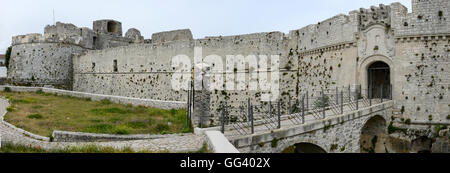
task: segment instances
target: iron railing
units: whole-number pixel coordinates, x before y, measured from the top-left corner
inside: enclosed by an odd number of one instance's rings
[[[306,123],[306,116],[310,116],[317,120],[324,119],[327,117],[341,115],[348,111],[353,111],[372,106],[373,104],[382,103],[385,99],[392,100],[392,90],[390,85],[386,95],[383,92],[383,87],[379,87],[380,91],[377,91],[377,94],[373,94],[373,89],[371,88],[364,90],[358,84],[354,87],[349,86],[343,87],[337,87],[333,89],[322,90],[314,93],[308,91],[301,94],[292,105],[292,98],[282,99],[276,102],[262,102],[258,105],[253,105],[249,99],[239,107],[234,108],[230,106],[226,106],[222,105],[221,125],[221,129],[224,134],[225,126],[230,125],[230,131],[234,131],[239,135],[247,135],[255,133],[255,117],[258,117],[258,121],[257,126],[264,127],[265,130],[273,130],[282,128],[282,121],[287,120],[292,124],[297,125]]]

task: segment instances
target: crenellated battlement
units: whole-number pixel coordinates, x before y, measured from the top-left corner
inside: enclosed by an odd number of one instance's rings
[[[19,45],[19,44],[36,43],[41,43],[46,42],[46,41],[42,34],[37,33],[33,33],[33,34],[20,35],[12,37],[12,46]]]
[[[391,23],[391,17],[390,15],[391,11],[390,6],[385,6],[387,5],[380,4],[379,7],[373,6],[372,5],[370,9],[367,9],[361,8],[359,14],[359,28],[360,30],[364,30],[374,25],[382,25],[388,27],[390,27]]]
[[[44,34],[29,34],[16,36],[12,38],[12,56],[8,76],[10,83],[20,85],[36,85],[40,86],[47,85],[52,85],[70,89],[72,84],[72,70],[73,66],[72,61],[73,54],[80,54],[89,50],[99,50],[134,44],[144,43],[144,39],[141,35],[139,30],[131,28],[123,38],[122,34],[121,23],[113,20],[100,20],[93,23],[93,29],[85,27],[78,27],[72,24],[58,22],[54,25],[47,25],[44,30]]]
[[[392,4],[394,11],[392,16],[395,22],[393,22],[393,27],[396,37],[405,36],[434,35],[440,35],[450,33],[450,13],[449,11],[450,1],[446,0],[412,0],[412,12],[410,13],[407,12],[407,8],[399,3]]]
[[[58,22],[54,25],[47,25],[44,30],[44,34],[32,34],[22,35],[16,36],[12,38],[12,46],[23,44],[34,43],[61,43],[75,45],[88,49],[93,49],[92,40],[92,35],[96,35],[91,29],[87,28],[79,28],[72,24],[67,24]]]
[[[127,33],[124,38],[122,35],[121,23],[113,20],[101,20],[97,21],[94,21],[94,30],[86,27],[81,27],[81,28],[69,23],[64,23],[58,22],[54,25],[47,25],[44,30],[44,34],[31,34],[15,36],[12,39],[12,46],[23,44],[36,43],[60,43],[74,45],[90,50],[93,49],[100,49],[121,46],[125,46],[134,43],[143,43],[144,39],[141,35],[139,30],[132,28]]]
[[[449,11],[450,1],[446,0],[413,0],[412,13],[408,13],[408,8],[399,3],[393,3],[389,5],[380,4],[379,6],[372,6],[368,9],[362,8],[358,11],[350,11],[347,15],[341,14],[317,23],[302,28],[297,30],[293,30],[289,32],[289,38],[298,42],[298,51],[301,52],[309,51],[344,43],[355,42],[359,39],[359,32],[368,29],[372,26],[379,25],[393,31],[395,37],[419,36],[424,35],[444,35],[450,33],[450,15]]]
[[[352,11],[347,15],[341,14],[320,22],[316,24],[309,25],[300,29],[290,31],[289,36],[290,39],[297,41],[298,45],[298,51],[306,51],[319,48],[321,47],[325,47],[329,45],[333,45],[345,42],[350,42],[355,41],[355,34],[358,30],[358,19],[359,13],[356,11]]]

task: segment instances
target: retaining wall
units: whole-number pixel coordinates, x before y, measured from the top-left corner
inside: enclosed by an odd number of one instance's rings
[[[121,135],[103,134],[85,133],[79,132],[75,132],[59,131],[55,130],[52,134],[54,142],[94,142],[115,141],[125,141],[138,140],[153,139],[168,138],[172,137],[181,136],[176,134],[166,135],[153,135],[147,134],[125,135]]]

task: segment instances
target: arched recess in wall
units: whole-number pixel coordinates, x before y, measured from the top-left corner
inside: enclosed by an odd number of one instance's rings
[[[107,24],[107,31],[111,33],[117,33],[119,29],[118,30],[119,25],[115,22],[111,21],[108,21]]]
[[[391,83],[390,74],[390,66],[385,63],[381,61],[376,61],[369,66],[367,71],[368,75],[368,86],[368,90],[367,95],[368,93],[369,98],[373,99],[376,98],[390,98]]]
[[[282,153],[326,153],[326,150],[325,150],[321,147],[315,144],[309,143],[298,143],[296,144],[285,149],[284,149]]]
[[[396,89],[395,88],[395,79],[396,69],[392,61],[392,60],[385,56],[381,55],[376,55],[365,58],[365,59],[360,65],[358,69],[358,79],[360,84],[363,91],[361,92],[368,92],[369,90],[373,91],[373,88],[369,88],[370,83],[369,82],[369,68],[376,63],[382,64],[383,63],[389,66],[389,76],[390,84],[392,85],[392,89],[390,88],[386,88],[385,91],[389,90],[389,92],[395,93]],[[367,94],[369,93],[364,93]]]
[[[423,136],[412,140],[411,145],[410,152],[415,153],[431,153],[432,143],[432,139],[431,139],[427,137]]]
[[[385,148],[384,141],[388,138],[387,131],[387,122],[382,116],[376,115],[368,119],[364,125],[361,130],[360,141],[359,140],[360,145],[360,149],[362,153],[381,153],[385,152]]]

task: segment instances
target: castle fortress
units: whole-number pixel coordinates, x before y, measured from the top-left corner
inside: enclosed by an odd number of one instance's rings
[[[178,73],[171,65],[172,57],[181,54],[194,58],[194,47],[202,47],[203,55],[220,55],[226,62],[226,55],[280,55],[280,100],[295,100],[307,92],[313,98],[322,89],[327,90],[349,85],[353,87],[360,85],[363,90],[371,90],[376,96],[382,87],[384,91],[391,90],[396,110],[401,110],[401,116],[419,122],[448,123],[450,108],[449,90],[450,76],[449,54],[450,50],[450,0],[412,0],[412,13],[408,13],[407,8],[400,3],[396,3],[352,11],[348,15],[341,14],[315,24],[291,31],[287,34],[280,32],[259,33],[244,35],[212,37],[193,39],[190,30],[179,30],[152,34],[152,39],[144,39],[137,29],[129,29],[123,37],[121,23],[113,20],[102,20],[94,22],[93,28],[79,28],[71,24],[58,23],[46,27],[44,34],[31,34],[13,37],[11,60],[8,71],[9,84],[40,86],[50,85],[76,91],[169,101],[187,101],[187,91],[172,91],[171,81],[173,74]],[[256,104],[260,101],[262,91],[216,91],[197,95],[202,106],[202,112],[207,112],[209,125],[217,125],[220,113],[219,105],[239,106],[249,98]],[[249,69],[233,73],[244,73],[249,80]],[[228,68],[226,73],[233,70]]]

